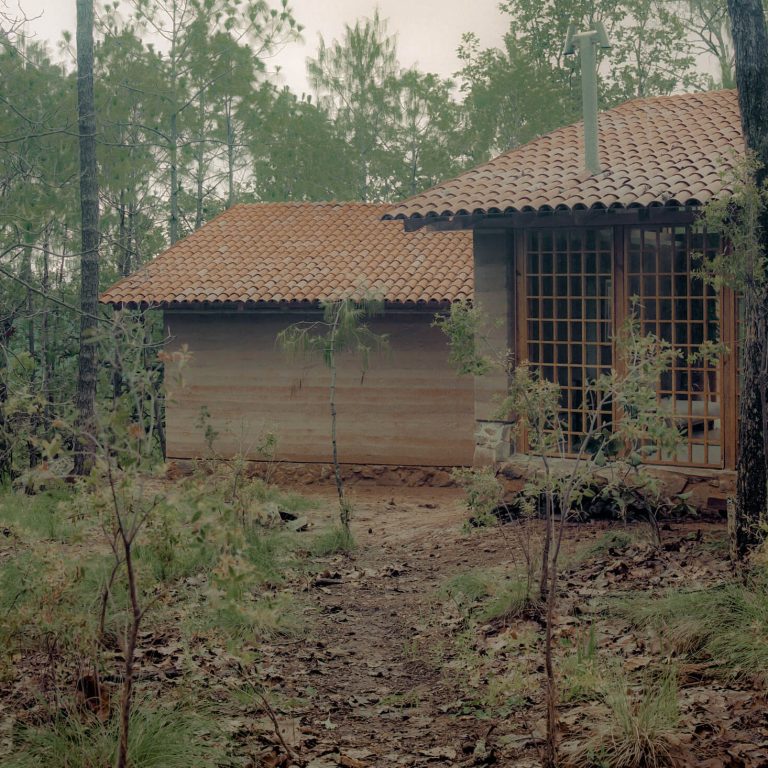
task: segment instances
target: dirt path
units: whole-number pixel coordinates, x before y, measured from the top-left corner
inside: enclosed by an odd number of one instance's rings
[[[385,768],[389,766],[538,766],[543,733],[542,634],[540,625],[524,619],[472,621],[445,593],[446,582],[458,575],[481,572],[494,578],[521,571],[522,557],[511,526],[464,531],[465,510],[460,492],[454,490],[357,488],[353,531],[359,546],[352,556],[324,559],[322,574],[307,584],[303,598],[308,608],[308,639],[295,644],[266,647],[262,673],[274,692],[285,735],[309,768]],[[563,741],[581,739],[605,712],[593,697],[581,698],[578,688],[591,665],[579,662],[579,652],[594,640],[602,661],[621,665],[630,672],[664,662],[660,650],[619,622],[606,623],[599,607],[608,595],[663,593],[664,589],[696,588],[719,583],[729,574],[721,527],[693,522],[667,525],[662,549],[648,545],[646,526],[637,525],[628,530],[606,522],[568,526],[563,560],[572,564],[563,571],[556,638],[560,663],[570,662],[570,699],[564,690],[560,710]],[[676,766],[751,768],[768,764],[768,723],[764,717],[765,691],[745,685],[726,685],[695,675],[680,688],[680,757]],[[586,555],[588,548],[618,533],[635,543]],[[328,502],[312,521],[318,529],[334,520],[332,494],[321,492]],[[290,766],[275,749],[256,766]]]
[[[379,489],[370,493],[356,491],[356,514],[353,529],[359,547],[351,558],[335,558],[310,590],[313,617],[312,640],[289,654],[277,648],[271,649],[269,662],[284,683],[284,694],[301,698],[306,705],[296,710],[291,737],[306,751],[319,755],[310,764],[311,768],[368,765],[395,766],[488,765],[496,762],[496,755],[484,746],[497,723],[461,711],[466,692],[466,671],[451,664],[455,652],[449,639],[457,618],[445,614],[438,594],[443,583],[459,571],[502,564],[510,559],[509,547],[497,530],[476,532],[470,538],[461,531],[464,518],[461,493],[450,490],[395,490],[386,495]]]

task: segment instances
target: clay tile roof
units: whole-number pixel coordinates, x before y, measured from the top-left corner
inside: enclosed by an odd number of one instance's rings
[[[114,285],[100,296],[101,303],[127,305],[171,305],[181,303],[258,303],[311,302],[369,290],[381,293],[386,301],[402,303],[444,303],[472,295],[472,235],[467,231],[449,239],[428,231],[406,234],[400,223],[381,220],[388,206],[357,203],[271,203],[236,205],[173,246],[137,272]]]
[[[737,95],[734,89],[631,100],[599,115],[601,173],[593,177],[583,168],[583,129],[581,123],[561,128],[501,155],[487,163],[388,209],[384,217],[399,219],[525,211],[566,210],[607,207],[632,207],[664,204],[696,205],[705,203],[723,189],[722,172],[727,172],[744,152]]]

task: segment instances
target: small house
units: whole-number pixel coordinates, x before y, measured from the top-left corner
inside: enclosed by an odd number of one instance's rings
[[[590,139],[580,123],[553,131],[390,209],[384,218],[402,220],[407,232],[442,231],[446,240],[471,230],[474,242],[475,301],[489,316],[504,321],[490,329],[499,349],[511,349],[516,360],[527,360],[561,388],[561,417],[571,449],[576,452],[584,435],[587,384],[615,364],[615,335],[636,302],[642,329],[672,343],[684,353],[660,383],[659,400],[686,440],[676,456],[657,456],[656,463],[694,470],[726,470],[735,468],[737,428],[737,304],[731,290],[717,291],[695,276],[697,254],[717,252],[722,246],[718,233],[705,231],[700,218],[702,206],[724,190],[728,172],[744,153],[737,93],[727,90],[633,100],[599,115],[598,134]],[[527,450],[524,436],[513,438],[509,423],[496,421],[491,395],[506,388],[502,374],[476,382],[476,463],[502,459]],[[695,359],[695,351],[706,341],[722,341],[730,352],[715,362]],[[597,139],[599,168],[588,170],[584,144]]]
[[[458,376],[448,362],[448,347],[443,333],[432,325],[436,314],[454,301],[472,298],[472,235],[468,231],[451,238],[426,230],[409,235],[397,221],[382,221],[387,206],[353,203],[283,203],[235,205],[102,294],[101,302],[127,308],[156,308],[163,312],[170,352],[186,346],[192,355],[183,372],[183,385],[168,385],[166,413],[167,456],[170,461],[203,457],[207,450],[200,414],[209,413],[209,426],[217,435],[215,450],[226,458],[240,453],[258,461],[260,437],[271,432],[277,439],[277,460],[321,465],[330,461],[329,373],[321,359],[290,360],[275,344],[278,333],[293,323],[319,318],[319,303],[370,289],[384,298],[384,314],[368,323],[375,332],[388,335],[387,349],[372,358],[364,374],[357,359],[341,360],[337,392],[339,454],[343,464],[432,467],[446,467],[471,464],[473,456],[474,397],[472,380]]]

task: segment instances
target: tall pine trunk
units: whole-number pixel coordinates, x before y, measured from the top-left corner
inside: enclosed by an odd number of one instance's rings
[[[175,108],[170,117],[170,144],[169,148],[170,164],[170,212],[169,235],[171,245],[175,244],[179,238],[179,198],[178,165],[178,115]]]
[[[53,417],[54,407],[52,396],[51,382],[53,373],[52,369],[50,347],[50,313],[47,298],[44,297],[41,312],[40,337],[40,352],[42,377],[41,382],[42,396],[45,402],[44,411],[44,427],[47,432]],[[51,250],[50,243],[52,223],[48,223],[44,232],[43,253],[43,263],[41,287],[45,296],[48,296],[50,289],[50,258]]]
[[[119,223],[119,229],[116,247],[116,260],[121,277],[129,276],[131,269],[130,246],[131,238],[129,222],[128,206],[126,202],[127,192],[125,188],[121,188],[118,207]],[[117,403],[123,391],[123,382],[121,362],[120,347],[124,340],[121,330],[121,320],[122,310],[116,310],[113,319],[113,358],[112,363],[113,367],[112,374],[113,406]]]
[[[36,359],[35,328],[34,318],[35,314],[34,294],[30,286],[33,280],[32,253],[34,238],[31,229],[31,225],[27,225],[25,233],[21,272],[22,279],[27,283],[26,299],[25,300],[26,322],[27,350],[33,363]]]
[[[231,208],[235,203],[235,146],[235,132],[232,111],[233,107],[231,97],[226,102],[226,129],[227,151],[227,167],[228,189],[227,202],[226,207]]]
[[[99,209],[96,152],[96,130],[94,88],[93,0],[77,0],[77,83],[79,130],[81,224],[81,314],[76,401],[78,434],[75,453],[74,474],[84,475],[89,473],[95,461],[95,445],[94,440],[96,428],[95,407],[98,355],[97,325],[99,274]]]
[[[766,332],[768,315],[765,280],[759,277],[744,288],[744,339],[741,350],[742,366],[739,412],[739,450],[737,466],[737,494],[732,525],[732,549],[737,558],[743,558],[759,539],[760,523],[765,520],[768,499],[767,482],[768,454],[765,431],[766,417],[766,357],[768,353]],[[755,181],[758,189],[762,189],[768,177],[768,38],[762,0],[728,0],[735,55],[735,69],[745,146],[754,154],[756,162]],[[768,256],[768,211],[764,204],[760,216],[760,240],[763,254]]]
[[[206,115],[205,89],[201,89],[198,102],[198,116],[199,124],[198,143],[196,149],[196,207],[195,230],[199,229],[204,223],[204,202],[205,192],[204,188],[205,174],[205,137]]]

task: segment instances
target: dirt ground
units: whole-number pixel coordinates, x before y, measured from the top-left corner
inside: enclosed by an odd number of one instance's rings
[[[172,691],[177,683],[201,687],[201,698],[218,703],[211,715],[239,747],[236,764],[249,768],[359,768],[539,765],[544,729],[543,628],[534,616],[485,618],[446,586],[458,577],[474,574],[500,584],[524,567],[517,524],[467,530],[463,493],[458,489],[366,487],[358,484],[349,490],[355,511],[352,526],[357,546],[351,554],[312,558],[277,590],[288,591],[301,612],[304,629],[299,638],[257,642],[254,679],[265,685],[280,735],[260,702],[238,703],[244,675],[237,659],[223,648],[183,642],[177,621],[141,632],[138,676],[147,690]],[[725,684],[704,665],[673,658],[658,637],[635,631],[605,610],[607,602],[621,595],[663,595],[668,589],[704,589],[730,578],[724,525],[694,521],[664,525],[661,548],[650,545],[647,525],[594,522],[567,526],[555,637],[561,696],[559,711],[563,746],[583,740],[605,714],[605,706],[590,688],[592,669],[612,667],[631,678],[669,666],[677,671],[680,726],[675,735],[676,765],[703,768],[756,768],[768,765],[768,713],[764,669]],[[49,663],[44,653],[25,658],[15,677],[0,684],[0,705],[33,721],[37,705],[31,689],[45,690]],[[336,520],[335,494],[331,487],[301,487],[300,491],[321,501],[308,515],[307,546]],[[605,545],[606,534],[622,534],[622,546]]]
[[[465,537],[460,532],[465,514],[460,491],[446,489],[355,489],[354,494],[355,516],[352,529],[358,546],[352,557],[335,558],[328,575],[341,575],[338,585],[327,579],[312,587],[311,610],[315,616],[311,641],[289,656],[275,649],[272,660],[284,682],[284,692],[313,688],[312,707],[302,715],[299,738],[313,750],[331,754],[310,763],[314,767],[339,765],[339,757],[379,765],[450,765],[493,730],[493,723],[457,714],[464,681],[444,666],[437,652],[445,646],[451,629],[434,626],[433,618],[440,615],[438,591],[449,576],[478,564],[497,565],[509,557],[499,536]]]
[[[333,557],[319,579],[305,586],[311,630],[306,641],[264,647],[263,675],[283,703],[280,714],[284,737],[313,768],[380,766],[538,765],[543,732],[541,626],[532,621],[470,623],[445,594],[444,586],[451,577],[477,569],[502,572],[520,569],[522,556],[511,526],[466,531],[461,491],[450,489],[354,488],[355,515],[353,529],[358,546],[352,556]],[[632,672],[652,663],[660,650],[622,626],[601,624],[596,602],[612,591],[657,591],[680,586],[700,587],[716,583],[728,575],[723,526],[691,523],[667,525],[661,552],[644,542],[647,532],[640,524],[629,529],[638,542],[620,552],[609,550],[585,561],[577,556],[617,524],[599,523],[572,525],[567,533],[558,626],[558,648],[577,648],[588,630],[598,649]],[[725,687],[693,671],[680,692],[682,733],[679,747],[680,765],[717,766],[768,766],[768,721],[763,684]],[[576,701],[560,706],[564,740],[578,736],[595,712],[592,704]],[[315,525],[333,517],[332,492],[323,490],[315,492],[329,499]],[[270,754],[269,737],[261,757],[263,765],[282,764]]]

